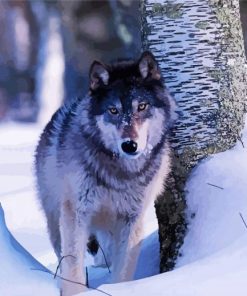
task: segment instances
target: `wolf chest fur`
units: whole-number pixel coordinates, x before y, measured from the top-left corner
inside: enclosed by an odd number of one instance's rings
[[[58,258],[68,256],[62,262],[61,275],[67,279],[85,283],[85,275],[83,263],[88,241],[93,236],[107,252],[107,259],[111,264],[112,282],[132,280],[138,256],[143,224],[142,220],[146,209],[156,198],[163,191],[170,164],[168,136],[170,125],[174,117],[174,103],[164,85],[158,65],[153,55],[149,52],[144,52],[138,61],[120,61],[109,66],[96,61],[91,65],[89,91],[86,96],[60,108],[53,116],[41,136],[36,152],[36,169],[38,196],[47,219],[47,224],[51,241]],[[61,285],[61,295],[66,296],[73,295],[87,288],[62,280]],[[96,255],[96,260],[100,265],[100,255]]]

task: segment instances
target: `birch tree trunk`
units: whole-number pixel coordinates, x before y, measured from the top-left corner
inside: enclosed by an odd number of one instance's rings
[[[186,206],[185,199],[184,185],[191,169],[197,164],[199,160],[211,154],[227,150],[232,147],[241,136],[241,130],[243,126],[243,116],[246,109],[246,71],[244,49],[240,20],[239,7],[239,1],[233,0],[169,0],[141,0],[142,24],[142,39],[144,49],[150,49],[159,60],[167,87],[176,99],[180,116],[171,133],[171,141],[174,152],[174,161],[173,170],[164,198],[160,198],[156,206],[159,225],[159,231],[161,247],[161,261],[160,268],[162,272],[173,268],[186,231],[185,210]]]

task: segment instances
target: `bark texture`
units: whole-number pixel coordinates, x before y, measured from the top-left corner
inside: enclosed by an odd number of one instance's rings
[[[247,54],[247,1],[245,0],[240,0],[240,9],[241,19],[243,31],[245,46],[245,54]]]
[[[211,154],[227,150],[232,147],[241,136],[244,114],[246,110],[246,73],[244,49],[238,1],[220,0],[180,0],[166,1],[142,0],[141,4],[142,16],[142,39],[144,49],[151,49],[159,61],[167,87],[174,96],[177,102],[179,113],[179,118],[174,127],[171,134],[171,141],[174,152],[173,168],[167,190],[156,206],[160,229],[161,257],[161,271],[166,271],[173,268],[186,231],[185,210],[186,209],[184,186],[191,169],[203,158]]]

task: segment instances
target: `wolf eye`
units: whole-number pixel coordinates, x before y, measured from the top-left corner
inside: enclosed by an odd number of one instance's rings
[[[139,113],[141,111],[143,111],[147,108],[148,104],[149,103],[141,103],[138,105],[138,109]]]
[[[112,107],[108,109],[111,114],[115,115],[119,113],[117,108],[113,107]]]

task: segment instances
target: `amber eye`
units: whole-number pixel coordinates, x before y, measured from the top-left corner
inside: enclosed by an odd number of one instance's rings
[[[147,108],[148,104],[146,103],[141,103],[138,105],[138,109],[139,113],[141,111],[143,111]]]
[[[112,107],[108,109],[111,114],[115,115],[119,113],[117,108],[113,107]]]

